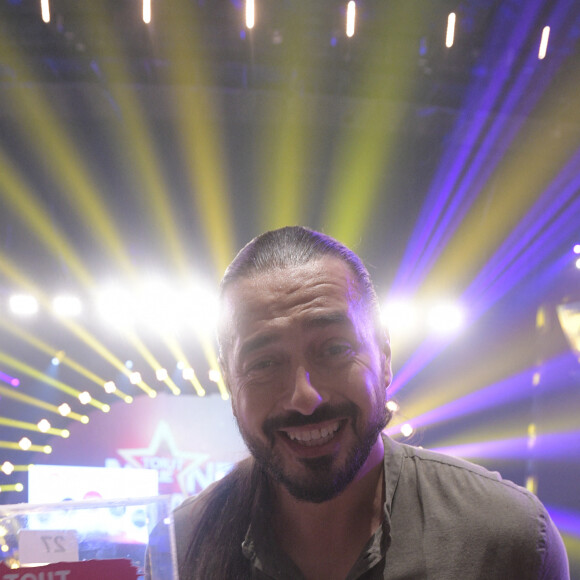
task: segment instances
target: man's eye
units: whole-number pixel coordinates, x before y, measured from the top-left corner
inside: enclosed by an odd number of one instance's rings
[[[334,357],[339,357],[347,354],[352,351],[350,344],[346,343],[336,343],[328,346],[325,350],[327,356]]]
[[[263,359],[249,365],[247,371],[252,372],[261,371],[269,369],[274,366],[275,362],[273,359]]]

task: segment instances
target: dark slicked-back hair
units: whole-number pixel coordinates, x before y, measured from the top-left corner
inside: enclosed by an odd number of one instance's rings
[[[332,237],[302,226],[290,226],[266,232],[255,238],[242,248],[227,269],[221,282],[220,295],[223,299],[224,294],[231,285],[240,279],[249,278],[274,270],[300,266],[327,256],[339,259],[349,266],[357,282],[361,300],[373,322],[378,338],[382,333],[377,295],[368,271],[360,258],[350,249]],[[220,329],[218,336],[222,361],[226,339]]]

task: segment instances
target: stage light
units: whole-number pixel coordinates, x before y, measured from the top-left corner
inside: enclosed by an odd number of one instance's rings
[[[165,381],[168,377],[168,373],[167,369],[163,368],[160,368],[156,370],[156,377],[158,381]]]
[[[14,469],[14,465],[8,461],[5,461],[0,468],[1,471],[6,475],[10,475],[13,473]]]
[[[454,43],[454,37],[456,21],[456,14],[452,12],[448,16],[447,28],[446,35],[446,44],[445,42],[447,48],[451,48]]]
[[[543,29],[539,48],[538,55],[538,59],[540,60],[544,59],[547,53],[547,50],[550,32],[550,27],[546,25]]]
[[[41,0],[41,14],[43,22],[48,23],[50,22],[51,18],[50,11],[50,7],[49,0]]]
[[[115,327],[121,327],[131,325],[134,319],[134,298],[125,290],[114,284],[110,284],[99,291],[99,293],[96,299],[97,310],[100,315],[106,322]]]
[[[86,424],[90,423],[89,422],[89,417],[85,415],[82,415],[80,419],[81,423]]]
[[[90,403],[92,399],[91,395],[86,391],[79,393],[78,398],[81,404],[86,405]]]
[[[43,433],[47,433],[51,428],[51,424],[50,423],[47,419],[43,419],[38,422],[37,426],[39,430]]]
[[[21,316],[30,316],[36,314],[39,308],[36,298],[28,294],[14,294],[9,299],[9,309],[15,314]]]
[[[578,259],[577,259],[575,263],[576,269],[579,269],[580,271],[580,258]]]
[[[431,308],[428,317],[428,324],[431,331],[436,334],[447,336],[454,334],[460,330],[464,323],[464,311],[459,305],[448,303],[440,303]]]
[[[70,431],[66,429],[62,429],[64,430],[61,430],[60,435],[62,438],[69,438],[70,436]]]
[[[55,315],[61,317],[74,317],[80,315],[82,311],[82,302],[78,297],[70,295],[59,295],[54,298],[52,302],[52,310]]]
[[[182,372],[182,376],[184,380],[187,380],[192,381],[195,376],[195,374],[193,368],[188,367],[190,368],[184,368]]]
[[[389,400],[386,404],[387,409],[393,413],[397,412],[399,409],[400,408],[397,402],[393,400]]]
[[[105,413],[111,412],[110,411],[110,406],[108,404],[104,404],[103,406],[102,404],[101,411]]]
[[[573,252],[576,254],[580,254],[580,244],[576,244],[573,249]]]
[[[25,437],[23,437],[18,443],[19,447],[23,450],[25,451],[31,448],[32,443],[29,438]]]
[[[130,374],[129,379],[131,384],[136,385],[137,385],[142,382],[142,377],[140,373],[136,371]]]
[[[106,393],[110,394],[114,393],[117,389],[116,384],[112,381],[106,381],[103,386]]]
[[[401,425],[400,430],[401,434],[405,437],[408,437],[413,434],[414,430],[414,429],[410,423],[403,423],[405,424]]]
[[[42,450],[44,454],[51,454],[52,452],[52,447],[49,445],[45,445]]]
[[[210,369],[208,374],[209,378],[209,380],[215,383],[218,383],[221,379],[221,373],[216,369]]]
[[[206,284],[201,282],[196,282],[184,293],[184,301],[181,307],[181,319],[191,320],[190,326],[192,326],[199,335],[206,336],[213,336],[215,332],[219,309],[217,297],[215,291]]]
[[[403,336],[409,336],[417,330],[418,317],[416,307],[408,300],[400,298],[388,301],[383,308],[381,318],[383,325],[387,328],[390,333]]]
[[[356,15],[356,3],[354,0],[350,0],[347,6],[346,29],[346,34],[349,38],[353,37],[355,33]]]
[[[63,402],[58,408],[59,413],[64,417],[68,416],[71,412],[72,411],[71,407],[67,404]]]
[[[150,24],[151,20],[151,0],[143,0],[143,22],[147,24]]]
[[[253,29],[255,22],[255,4],[254,0],[246,0],[245,9],[245,15],[246,27],[249,29]]]
[[[130,404],[133,402],[133,397],[129,396],[125,396],[124,399],[125,403]]]

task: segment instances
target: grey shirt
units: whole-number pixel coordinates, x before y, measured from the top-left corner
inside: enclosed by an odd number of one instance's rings
[[[385,490],[384,521],[370,539],[348,575],[346,580],[417,580],[534,579],[569,580],[568,562],[561,537],[540,501],[528,491],[483,468],[465,461],[395,442],[384,436],[385,450],[384,471]],[[303,578],[301,572],[276,542],[268,523],[266,514],[254,514],[241,549],[252,565],[252,577],[257,580],[299,580]],[[184,554],[189,541],[178,532],[191,527],[183,518],[191,518],[195,500],[175,512],[178,556]]]

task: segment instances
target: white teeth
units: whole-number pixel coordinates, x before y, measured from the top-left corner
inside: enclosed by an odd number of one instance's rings
[[[286,433],[291,440],[304,444],[308,446],[320,445],[326,442],[333,437],[340,427],[340,424],[337,420],[337,422],[321,429],[314,429],[310,430],[286,432]]]

